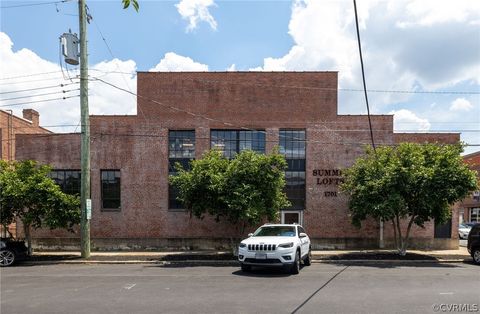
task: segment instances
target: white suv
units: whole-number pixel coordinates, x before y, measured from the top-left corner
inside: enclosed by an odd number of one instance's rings
[[[249,271],[252,266],[282,266],[287,268],[294,274],[298,274],[300,269],[300,264],[302,260],[307,267],[311,264],[311,244],[310,240],[302,226],[295,224],[265,224],[256,230],[254,234],[249,234],[249,238],[245,239],[239,244],[238,257],[242,271]]]

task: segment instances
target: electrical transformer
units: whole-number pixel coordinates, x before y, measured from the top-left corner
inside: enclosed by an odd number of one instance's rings
[[[60,37],[61,47],[62,53],[65,58],[65,62],[72,65],[78,65],[79,63],[79,40],[76,34],[69,32],[70,33],[65,33]]]

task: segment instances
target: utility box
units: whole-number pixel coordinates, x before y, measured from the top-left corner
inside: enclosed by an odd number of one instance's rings
[[[78,38],[76,34],[69,32],[71,33],[64,33],[60,38],[62,53],[65,58],[65,62],[72,65],[78,65],[79,63],[79,42]]]

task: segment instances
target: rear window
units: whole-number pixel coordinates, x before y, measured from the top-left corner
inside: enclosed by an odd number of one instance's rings
[[[472,228],[471,233],[474,234],[480,234],[480,225],[478,224],[473,227]]]

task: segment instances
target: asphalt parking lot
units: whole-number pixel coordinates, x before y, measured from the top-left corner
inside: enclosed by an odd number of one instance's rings
[[[480,305],[480,267],[466,263],[396,263],[364,262],[360,264],[325,263],[304,267],[299,275],[290,275],[278,270],[256,270],[250,273],[242,273],[238,267],[168,267],[156,265],[54,265],[19,266],[1,269],[1,296],[0,309],[2,314],[16,313],[217,313],[438,313],[438,306],[444,304],[465,304],[474,309]]]

